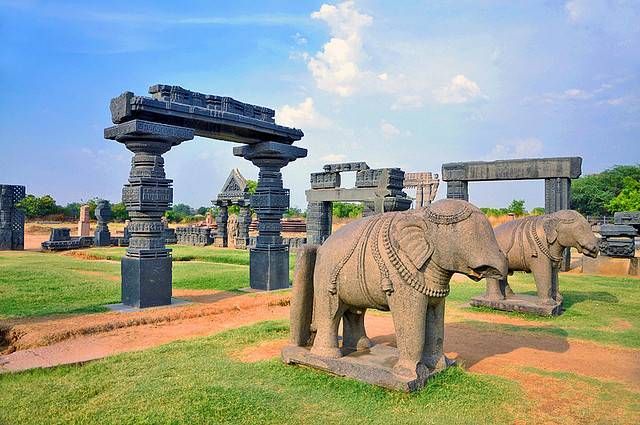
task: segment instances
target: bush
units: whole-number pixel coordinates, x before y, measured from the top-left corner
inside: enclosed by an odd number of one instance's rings
[[[640,181],[640,165],[617,165],[600,173],[584,176],[572,181],[572,208],[578,211],[584,215],[593,215],[602,216],[612,212],[611,207],[611,202],[626,188],[625,179],[630,178],[636,181]],[[614,209],[619,207],[623,204],[616,203]]]
[[[332,212],[333,216],[339,218],[356,218],[361,216],[364,210],[364,206],[362,204],[350,203],[334,202]]]

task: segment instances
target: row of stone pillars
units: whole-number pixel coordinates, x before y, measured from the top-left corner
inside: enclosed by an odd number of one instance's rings
[[[250,206],[242,205],[239,208],[237,227],[238,225],[238,233],[236,237],[234,234],[235,247],[239,249],[246,249],[249,245],[249,227],[252,221]],[[228,205],[218,205],[218,214],[216,217],[216,238],[213,246],[222,247],[228,247],[230,238],[229,235],[229,228],[228,224],[229,220]]]

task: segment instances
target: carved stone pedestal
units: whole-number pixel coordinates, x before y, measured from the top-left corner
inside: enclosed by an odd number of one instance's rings
[[[535,296],[519,294],[515,294],[504,299],[496,299],[488,297],[484,295],[472,298],[470,302],[471,306],[478,307],[486,307],[497,310],[521,312],[535,314],[543,316],[557,316],[562,314],[562,302],[555,301],[553,304],[544,304],[539,302],[539,298]]]
[[[424,387],[429,378],[449,367],[455,365],[455,361],[447,359],[446,364],[437,369],[430,369],[423,365],[419,365],[416,371],[416,377],[408,377],[395,374],[392,368],[398,360],[398,351],[395,347],[378,344],[366,350],[355,352],[339,358],[332,358],[315,355],[310,353],[310,347],[287,346],[282,349],[282,360],[287,364],[298,364],[307,366],[332,373],[336,375],[350,378],[391,389],[407,392],[416,391]]]
[[[233,152],[235,156],[240,156],[250,161],[260,169],[256,191],[250,198],[250,203],[258,217],[258,234],[256,246],[250,250],[250,287],[259,290],[273,290],[289,287],[289,254],[288,245],[284,244],[281,235],[282,226],[280,221],[289,206],[289,190],[283,188],[281,169],[289,163],[299,158],[306,157],[307,150],[302,148],[274,142],[264,142],[251,145],[235,147]]]
[[[130,235],[129,246],[122,260],[122,303],[134,307],[150,307],[170,304],[172,288],[171,250],[165,247],[163,215],[172,203],[173,197],[172,180],[166,179],[162,155],[181,142],[192,139],[195,132],[189,129],[139,120],[133,120],[105,129],[105,138],[117,140],[125,145],[134,155],[128,183],[124,186],[122,198],[131,219],[128,229]]]

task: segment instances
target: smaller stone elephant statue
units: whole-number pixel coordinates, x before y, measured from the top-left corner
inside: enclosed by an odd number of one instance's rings
[[[500,248],[507,257],[509,265],[509,275],[516,271],[523,271],[533,273],[537,289],[538,304],[546,307],[546,312],[541,314],[558,314],[563,299],[558,290],[558,273],[564,250],[571,247],[588,256],[595,258],[598,254],[597,239],[593,233],[589,224],[583,216],[574,210],[563,210],[538,217],[528,217],[508,222],[499,226],[494,229]],[[517,297],[510,287],[507,278],[503,279],[487,278],[487,290],[485,296],[480,298],[486,301],[497,300],[506,300]],[[529,311],[525,308],[504,308],[510,310]],[[487,305],[480,303],[476,303],[472,301],[472,305]],[[534,308],[531,312],[541,312]],[[494,305],[489,306],[502,309]]]

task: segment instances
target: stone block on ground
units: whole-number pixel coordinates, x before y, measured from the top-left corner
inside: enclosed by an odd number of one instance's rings
[[[544,304],[540,302],[538,297],[529,295],[517,294],[504,299],[497,299],[489,298],[484,295],[472,298],[470,302],[471,306],[478,307],[486,307],[497,310],[529,313],[544,316],[559,316],[562,312],[562,302],[555,302],[552,304]]]

